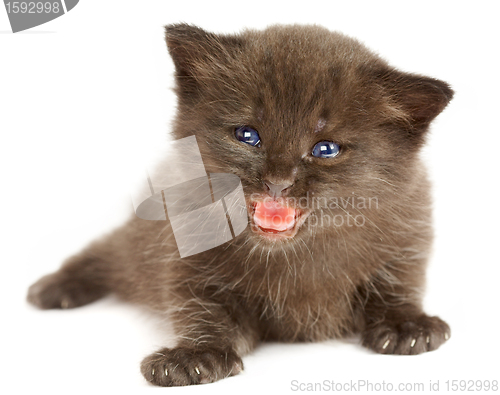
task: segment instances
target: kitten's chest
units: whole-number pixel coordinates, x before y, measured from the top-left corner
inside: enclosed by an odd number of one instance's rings
[[[298,262],[288,261],[289,265],[260,271],[246,281],[241,282],[243,294],[249,309],[255,310],[263,325],[263,331],[268,338],[286,341],[315,341],[338,337],[352,330],[356,315],[356,307],[354,303],[355,287],[353,282],[348,278],[348,274],[333,270],[327,270],[326,266],[317,265],[314,269],[310,267],[304,266],[304,261]]]
[[[265,297],[262,304],[263,308],[261,314],[262,320],[268,337],[286,341],[316,341],[339,337],[352,330],[356,314],[352,299],[353,290],[347,289],[342,291],[323,286],[317,285],[309,289],[298,288],[289,290],[288,295],[273,295]]]

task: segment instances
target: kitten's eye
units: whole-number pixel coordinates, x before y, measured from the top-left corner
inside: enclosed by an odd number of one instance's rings
[[[243,126],[238,128],[235,130],[235,136],[238,140],[242,142],[250,145],[259,147],[260,145],[260,137],[257,131],[247,126]]]
[[[312,155],[319,158],[332,158],[338,155],[340,151],[340,147],[336,143],[329,141],[322,141],[317,143],[314,147],[312,151]]]

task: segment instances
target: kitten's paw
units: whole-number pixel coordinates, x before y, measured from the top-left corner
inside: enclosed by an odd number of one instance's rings
[[[59,308],[64,309],[78,307],[92,302],[104,296],[107,292],[104,288],[95,285],[88,281],[78,278],[69,278],[60,272],[56,272],[45,276],[29,287],[27,298],[28,302],[42,309],[55,309]]]
[[[363,334],[363,345],[379,353],[386,354],[413,355],[435,350],[442,344],[449,339],[451,333],[450,328],[444,321],[437,317],[431,317],[423,315],[412,320],[392,321],[383,321],[368,327]]]
[[[243,369],[243,364],[241,359],[233,350],[225,351],[214,348],[199,349],[183,347],[178,347],[171,349],[163,349],[156,353],[154,353],[144,359],[141,364],[141,371],[145,378],[153,384],[160,386],[181,386],[210,383],[240,373]]]

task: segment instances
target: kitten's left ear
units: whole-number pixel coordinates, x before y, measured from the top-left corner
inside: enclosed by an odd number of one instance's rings
[[[390,95],[391,100],[401,107],[408,121],[413,129],[425,129],[437,115],[441,113],[453,97],[454,93],[450,86],[443,81],[428,77],[391,70],[380,76],[382,84]]]

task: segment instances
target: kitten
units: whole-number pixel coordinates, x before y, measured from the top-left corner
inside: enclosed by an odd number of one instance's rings
[[[242,357],[264,340],[295,341],[317,341],[360,332],[363,345],[382,354],[417,354],[436,349],[450,337],[450,327],[439,318],[426,315],[422,309],[422,289],[432,238],[429,184],[418,155],[432,120],[446,107],[454,92],[443,81],[398,71],[355,40],[316,26],[274,26],[262,31],[247,30],[238,35],[215,35],[188,24],[166,26],[166,42],[175,65],[178,108],[172,135],[177,139],[196,134],[207,172],[236,174],[241,180],[246,198],[250,226],[232,241],[192,257],[181,258],[164,221],[147,221],[134,216],[123,226],[67,261],[58,272],[44,277],[29,288],[28,301],[43,309],[78,307],[94,301],[112,292],[127,300],[146,305],[170,317],[179,339],[177,347],[162,349],[144,359],[140,368],[145,378],[155,385],[170,386],[206,383],[239,373],[243,368]]]

